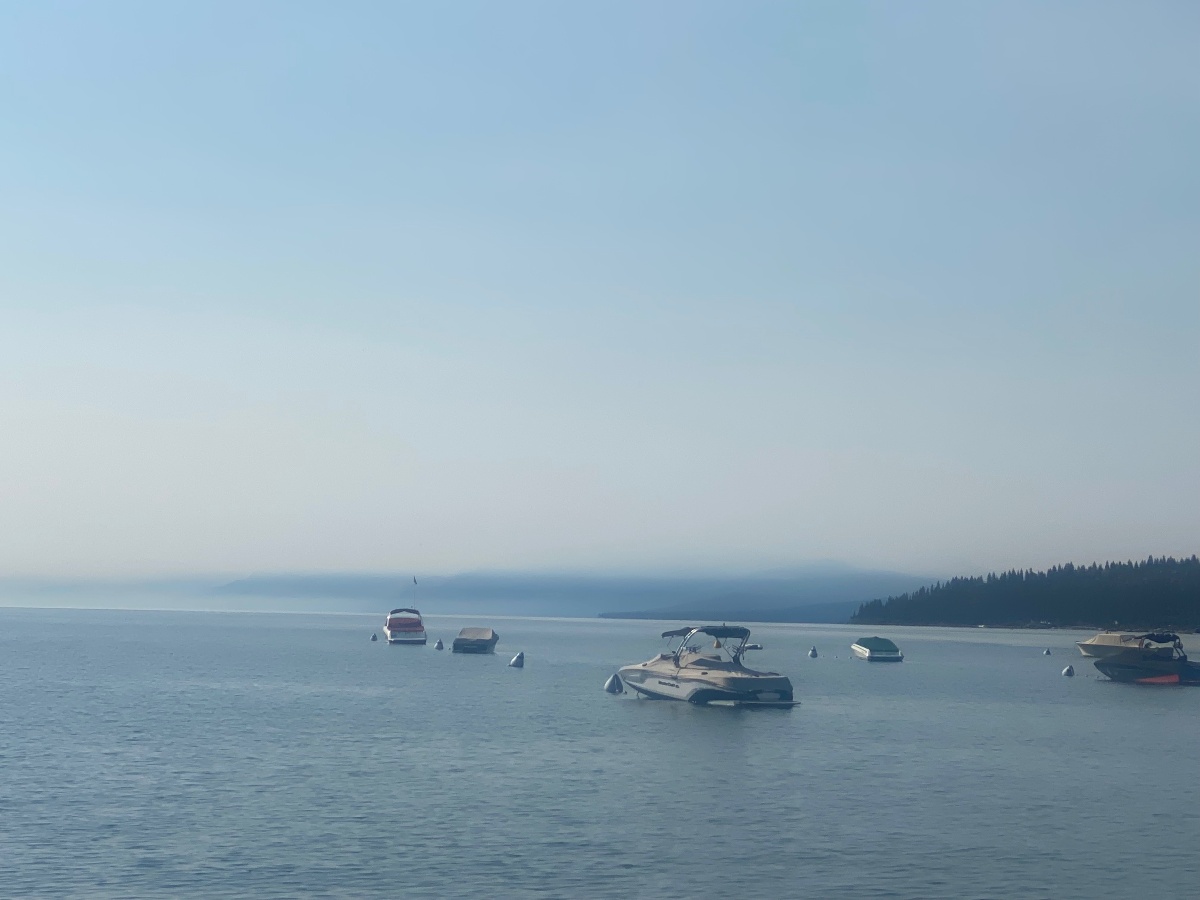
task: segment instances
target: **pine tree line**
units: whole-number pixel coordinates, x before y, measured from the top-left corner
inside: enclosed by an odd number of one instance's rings
[[[863,603],[850,621],[857,624],[946,625],[1017,627],[1041,625],[1141,631],[1160,628],[1180,630],[1200,630],[1200,559],[1196,555],[1183,559],[1150,557],[1140,562],[1111,562],[1078,567],[1070,563],[1041,572],[1015,569],[982,577],[959,577],[905,594]]]

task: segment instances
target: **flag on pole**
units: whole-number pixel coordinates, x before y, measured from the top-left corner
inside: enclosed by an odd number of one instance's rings
[[[417,584],[417,580],[414,575],[413,578],[413,582],[415,586]]]

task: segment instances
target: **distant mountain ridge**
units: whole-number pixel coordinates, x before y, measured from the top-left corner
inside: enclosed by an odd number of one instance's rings
[[[0,579],[0,605],[59,605],[93,607],[361,613],[380,614],[396,606],[415,606],[428,615],[504,615],[647,618],[679,620],[845,622],[864,600],[894,594],[930,583],[930,579],[901,573],[861,569],[833,562],[756,572],[707,574],[682,573],[628,574],[587,572],[475,572],[450,575],[416,575],[409,573],[289,573],[261,574],[232,580],[201,576],[145,579]]]
[[[416,606],[428,615],[509,615],[651,619],[696,622],[853,622],[857,624],[974,625],[1016,626],[1049,625],[1150,630],[1159,628],[1200,629],[1200,557],[1151,559],[1079,566],[1068,563],[1040,573],[1029,570],[937,581],[922,576],[827,563],[741,574],[645,574],[514,572],[474,572],[439,577],[398,573],[278,573],[222,581],[216,576],[132,579],[0,577],[0,605],[362,613],[378,615],[395,606]]]
[[[913,590],[930,582],[926,577],[888,571],[859,569],[846,566],[826,566],[719,583],[709,582],[682,601],[635,611],[612,610],[599,613],[602,618],[620,618],[756,622],[810,622],[847,623],[855,610],[870,598],[889,595],[904,586],[906,590]]]
[[[745,575],[682,576],[573,573],[469,573],[447,576],[418,576],[416,585],[410,575],[368,574],[289,574],[252,576],[224,584],[215,592],[226,597],[269,598],[274,601],[290,600],[305,608],[317,604],[354,611],[371,611],[390,605],[414,605],[429,613],[478,613],[588,617],[693,619],[698,618],[756,621],[845,621],[863,601],[928,584],[930,579],[901,573],[859,569],[838,564],[817,565]]]

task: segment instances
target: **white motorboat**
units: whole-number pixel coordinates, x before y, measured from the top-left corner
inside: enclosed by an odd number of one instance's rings
[[[653,698],[685,701],[695,704],[726,703],[740,706],[793,707],[793,687],[788,677],[776,673],[752,670],[742,664],[745,651],[762,649],[760,645],[747,643],[751,631],[742,626],[710,625],[682,628],[662,633],[663,638],[681,638],[680,642],[674,651],[660,654],[648,661],[623,667],[618,673],[622,681],[638,694]],[[703,648],[692,642],[702,635],[713,639],[712,648]]]
[[[1086,640],[1075,643],[1083,657],[1096,658],[1107,658],[1121,653],[1126,650],[1138,650],[1144,647],[1144,635],[1107,631],[1101,632]]]
[[[398,608],[390,611],[385,621],[384,630],[385,637],[389,644],[412,644],[423,645],[427,643],[427,638],[420,612],[411,608]]]
[[[896,662],[903,661],[903,654],[894,642],[888,639],[875,636],[861,638],[851,645],[852,652],[858,657],[870,661],[881,662]]]

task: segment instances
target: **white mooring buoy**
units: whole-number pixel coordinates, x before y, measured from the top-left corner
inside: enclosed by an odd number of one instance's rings
[[[434,649],[439,650],[443,650],[444,646],[442,640],[438,639],[434,645]]]
[[[510,667],[523,668],[524,664],[524,656],[523,651],[515,655],[508,665]]]
[[[372,633],[370,640],[375,643],[378,639],[376,633]]]
[[[603,689],[610,694],[620,694],[624,693],[624,687],[619,675],[613,674],[606,682]]]
[[[1048,648],[1043,651],[1043,655],[1047,656],[1051,655],[1051,652],[1049,648]]]
[[[1062,676],[1071,677],[1075,675],[1074,671],[1073,666],[1069,665],[1062,670]]]
[[[808,656],[814,659],[818,657],[818,653],[816,648],[813,646],[809,649]]]

